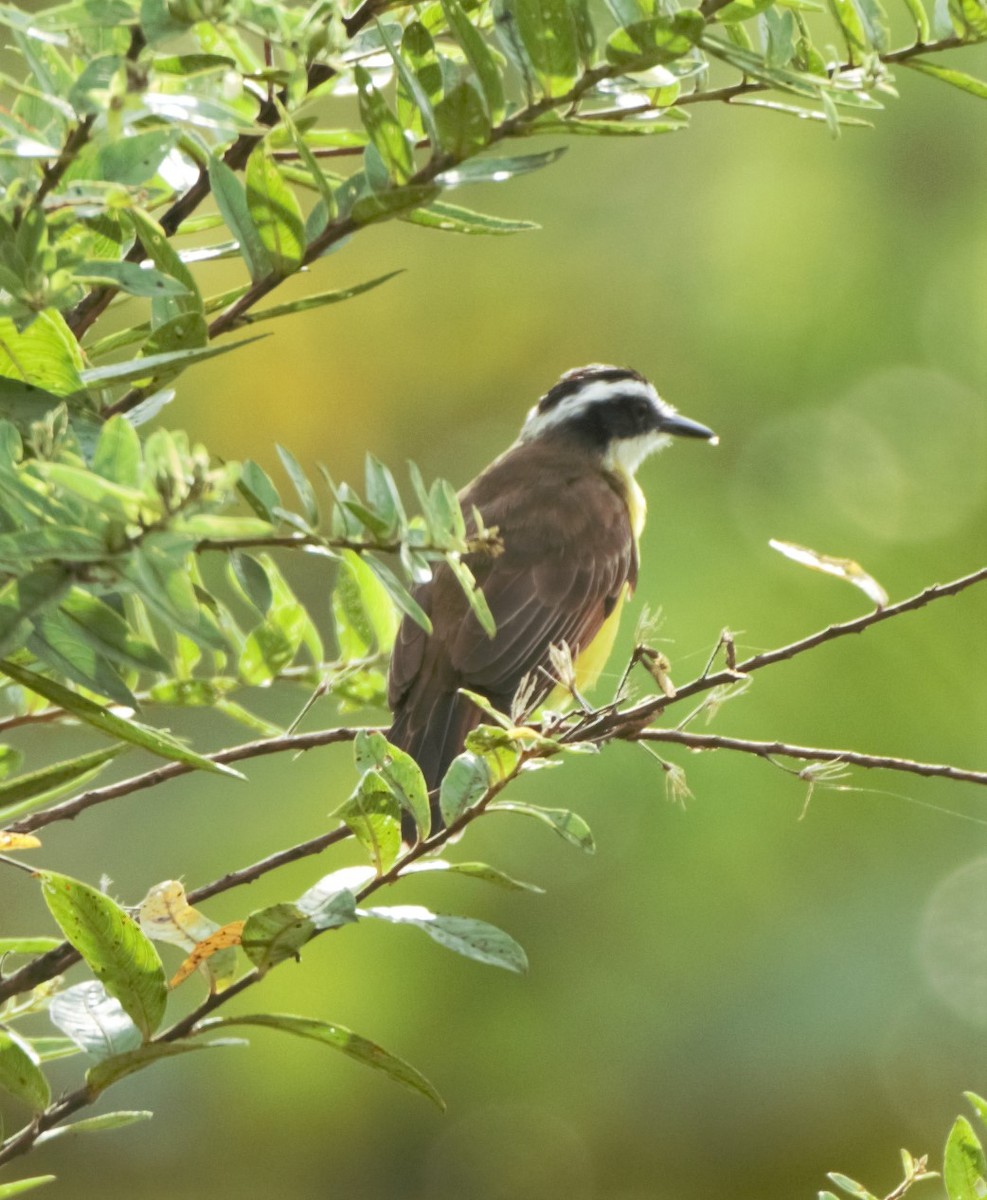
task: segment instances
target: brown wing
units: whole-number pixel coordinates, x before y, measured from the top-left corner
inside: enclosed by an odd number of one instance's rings
[[[434,787],[480,716],[478,709],[456,693],[461,686],[485,695],[497,706],[506,709],[524,676],[549,663],[549,647],[565,640],[576,654],[591,642],[627,584],[636,581],[636,554],[626,504],[614,481],[567,448],[534,445],[518,447],[492,465],[460,496],[466,513],[477,506],[487,526],[498,526],[505,548],[499,557],[472,555],[470,562],[496,623],[496,636],[490,639],[476,619],[451,572],[443,566],[415,595],[433,620],[434,632],[429,637],[405,617],[398,635],[389,679],[389,699],[396,717],[390,737],[417,759]],[[548,679],[539,690],[542,697],[551,688]]]

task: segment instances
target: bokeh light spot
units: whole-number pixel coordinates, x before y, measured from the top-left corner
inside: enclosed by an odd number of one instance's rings
[[[919,948],[922,967],[933,990],[948,1007],[963,1019],[978,1025],[987,1026],[987,857],[969,863],[951,874],[938,885],[928,902],[921,931]]]

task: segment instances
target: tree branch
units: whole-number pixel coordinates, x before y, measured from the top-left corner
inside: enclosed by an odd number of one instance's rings
[[[39,812],[31,814],[5,827],[7,831],[23,833],[33,831],[58,821],[73,819],[82,812],[103,803],[150,788],[198,769],[186,763],[172,761],[141,774],[88,791]],[[255,741],[205,755],[212,762],[225,765],[262,756],[289,751],[301,751],[354,739],[363,727],[341,727],[298,734],[289,734]]]
[[[946,584],[933,585],[898,603],[874,610],[858,618],[830,626],[780,648],[753,655],[732,668],[701,676],[676,690],[675,697],[655,696],[625,710],[609,710],[600,715],[591,714],[585,722],[577,722],[567,733],[565,740],[605,741],[616,737],[631,736],[670,705],[710,690],[715,687],[736,683],[738,679],[778,662],[788,660],[824,644],[848,635],[860,633],[874,625],[923,607],[937,600],[955,595],[987,579],[987,566]]]
[[[758,741],[711,734],[693,733],[684,730],[647,728],[638,732],[633,740],[679,744],[694,750],[730,750],[767,758],[778,756],[818,762],[842,763],[863,768],[888,770],[910,773],[925,777],[939,777],[987,786],[987,771],[970,770],[942,764],[934,764],[896,757],[861,753],[857,751],[807,747],[776,741]]]

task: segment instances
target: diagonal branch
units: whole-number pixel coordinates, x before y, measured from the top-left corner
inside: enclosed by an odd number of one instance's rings
[[[764,758],[787,757],[816,762],[840,763],[870,769],[881,769],[909,773],[925,777],[939,777],[957,781],[965,781],[987,786],[987,771],[970,770],[949,765],[928,763],[897,757],[826,748],[812,748],[776,741],[757,741],[712,734],[692,733],[684,730],[647,728],[637,733],[634,740],[679,744],[694,750],[715,750],[722,749],[750,754]]]
[[[186,763],[173,761],[132,777],[88,791],[15,822],[5,828],[10,832],[27,833],[61,820],[72,820],[82,812],[97,805],[156,786],[169,780],[188,774],[197,768]],[[298,752],[345,741],[353,741],[360,731],[361,727],[340,727],[298,734],[288,734],[247,743],[204,756],[213,762],[224,765],[258,757],[288,751]]]
[[[731,668],[712,673],[706,673],[677,690],[673,698],[663,695],[650,698],[628,709],[607,711],[573,727],[566,740],[606,741],[618,737],[632,736],[671,704],[690,698],[719,686],[735,683],[739,678],[776,663],[792,659],[821,645],[852,634],[859,634],[872,626],[923,607],[939,599],[954,596],[970,587],[987,580],[987,566],[945,584],[933,585],[898,603],[877,609],[852,620],[832,625],[787,645],[752,656]]]

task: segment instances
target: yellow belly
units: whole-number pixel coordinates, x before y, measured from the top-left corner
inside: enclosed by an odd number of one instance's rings
[[[605,620],[596,636],[578,656],[574,664],[576,689],[581,693],[591,690],[599,680],[609,658],[616,638],[623,603],[631,594],[632,588],[627,584],[617,600],[613,610]],[[622,472],[626,500],[636,547],[645,523],[646,513],[646,499],[642,490],[633,477]],[[546,699],[545,706],[551,708],[561,705],[569,697],[565,689],[557,685]]]

